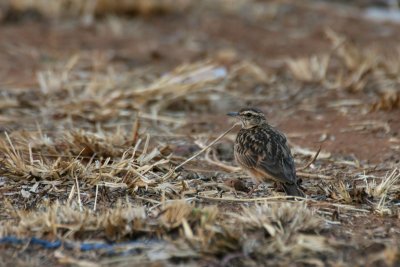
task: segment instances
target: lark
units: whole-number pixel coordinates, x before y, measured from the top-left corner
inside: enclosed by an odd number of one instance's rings
[[[226,115],[235,117],[240,120],[242,127],[237,135],[234,146],[234,155],[237,162],[255,181],[255,185],[249,194],[252,195],[253,191],[258,188],[259,184],[268,180],[272,180],[281,184],[287,195],[304,197],[304,193],[298,188],[296,173],[295,164],[285,135],[270,125],[268,123],[263,112],[255,108],[245,108],[237,112],[231,112]]]

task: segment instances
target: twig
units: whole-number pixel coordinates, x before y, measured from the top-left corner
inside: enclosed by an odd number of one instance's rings
[[[4,132],[9,143],[13,151],[15,156],[16,156],[18,155],[14,146],[7,132],[6,131]]]
[[[216,158],[215,154],[213,155],[214,159],[211,159],[209,154],[211,153],[208,151],[207,151],[205,156],[205,160],[210,163],[219,167],[227,171],[234,172],[236,172],[242,169],[240,167],[230,166],[226,164],[225,164]]]
[[[138,116],[137,116],[135,121],[134,122],[132,129],[132,145],[134,145],[138,139],[139,134],[138,134],[140,126],[140,121]]]
[[[98,191],[99,185],[98,184],[96,185],[95,198],[94,206],[93,210],[96,211],[97,203],[98,195]]]
[[[67,200],[67,206],[69,206],[72,200],[73,196],[75,193],[75,183],[74,183],[71,188],[71,190]]]
[[[329,180],[333,179],[332,177],[324,175],[319,174],[315,174],[302,172],[296,172],[297,176],[299,176],[309,178],[314,178],[329,179]]]
[[[369,210],[356,208],[350,205],[341,204],[337,203],[333,203],[325,201],[314,201],[318,207],[328,206],[329,207],[331,206],[348,210],[356,211],[361,212],[367,213],[371,213],[371,211]]]
[[[240,125],[240,123],[236,123],[230,128],[218,137],[208,145],[203,148],[192,156],[181,163],[177,166],[169,170],[161,179],[162,182],[164,182],[171,178],[175,172],[177,170],[187,163],[195,158],[206,150],[217,142],[227,134],[234,128],[239,125]]]
[[[135,199],[138,199],[149,202],[150,203],[156,204],[160,204],[162,202],[152,199],[139,196],[135,196]]]
[[[237,198],[228,198],[210,197],[198,195],[197,198],[212,201],[216,201],[221,202],[219,201],[238,202],[254,202],[263,201],[274,200],[285,199],[292,200],[290,199],[301,200],[305,200],[316,201],[309,198],[300,197],[294,196],[275,196],[271,197],[253,198],[245,198],[241,199]]]
[[[79,207],[81,212],[83,211],[82,201],[81,200],[80,191],[78,178],[75,174],[75,180],[77,192],[78,198]]]
[[[314,163],[318,156],[321,150],[321,145],[318,150],[312,159],[304,166],[297,169],[295,170],[297,171],[301,171],[307,168],[313,163]]]
[[[240,124],[238,123],[236,123],[230,128],[213,141],[208,145],[202,149],[186,160],[174,168],[174,172],[175,171],[187,163],[195,158],[206,150],[217,142],[222,138],[234,128]]]

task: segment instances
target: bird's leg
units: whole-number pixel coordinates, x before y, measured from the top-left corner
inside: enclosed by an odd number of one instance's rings
[[[254,192],[259,186],[261,182],[262,181],[257,181],[253,187],[248,194],[249,197],[251,197]]]
[[[274,182],[274,189],[279,192],[285,192],[284,188],[282,184],[278,182]]]
[[[238,198],[238,195],[236,189],[233,189],[233,191],[235,198]]]

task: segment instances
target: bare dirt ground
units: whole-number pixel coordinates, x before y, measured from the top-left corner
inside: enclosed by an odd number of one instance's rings
[[[0,13],[0,126],[2,132],[0,154],[0,237],[17,237],[26,241],[19,244],[0,244],[0,264],[21,266],[58,265],[98,266],[143,264],[151,266],[177,265],[218,266],[400,266],[399,182],[400,176],[400,27],[397,23],[375,21],[364,16],[366,8],[374,6],[375,0],[365,4],[322,1],[180,1],[172,8],[109,14],[97,9],[93,23],[84,23],[83,16],[58,16],[7,9]],[[298,173],[308,200],[288,201],[271,185],[262,186],[250,200],[240,189],[235,196],[229,182],[249,188],[251,182],[245,174],[235,169],[232,146],[235,132],[230,133],[212,149],[178,170],[173,168],[217,137],[234,123],[224,115],[246,106],[256,106],[263,110],[271,123],[286,133],[299,168],[307,163],[321,146],[321,154],[312,164]],[[85,251],[76,244],[95,242],[114,244],[133,241],[138,242],[117,248]],[[76,245],[73,249],[64,244],[52,250],[28,242],[33,237]]]

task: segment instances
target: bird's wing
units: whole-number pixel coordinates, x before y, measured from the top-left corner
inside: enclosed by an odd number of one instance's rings
[[[296,182],[295,167],[293,159],[285,137],[284,135],[276,131],[258,131],[258,134],[251,135],[247,146],[240,153],[236,153],[236,159],[238,163],[250,169],[254,169],[263,172],[281,182],[287,183],[288,182]]]
[[[278,147],[275,154],[269,154],[259,157],[258,166],[263,172],[272,176],[281,182],[291,182],[295,183],[296,179],[295,168],[293,159],[290,155],[288,158],[286,148]]]
[[[235,153],[235,156],[236,160],[240,165],[246,167],[244,168],[252,169],[256,167],[257,165],[257,155],[250,150],[246,150],[241,153]]]

